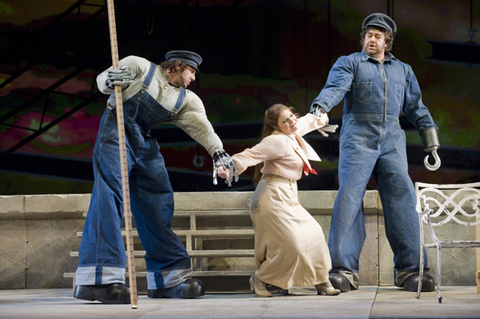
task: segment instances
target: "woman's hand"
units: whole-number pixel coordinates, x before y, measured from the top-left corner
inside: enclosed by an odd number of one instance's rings
[[[337,128],[338,128],[338,125],[332,125],[328,124],[329,122],[328,116],[327,113],[322,113],[317,116],[317,123],[320,125],[322,125],[322,127],[317,129],[324,137],[328,137],[329,135],[329,133],[335,133]]]
[[[229,173],[229,169],[225,169],[223,166],[219,166],[217,172],[218,176],[224,179],[226,179],[228,177]]]
[[[329,120],[327,113],[324,113],[317,116],[317,123],[322,126],[324,126],[328,124]]]

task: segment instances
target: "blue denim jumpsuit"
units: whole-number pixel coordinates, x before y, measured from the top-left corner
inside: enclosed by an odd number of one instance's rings
[[[191,277],[192,271],[189,257],[180,239],[170,228],[174,211],[173,191],[157,141],[148,134],[152,126],[172,118],[181,107],[186,91],[182,88],[173,111],[167,110],[146,92],[156,69],[156,65],[152,63],[140,91],[123,103],[126,141],[127,158],[132,216],[142,244],[146,252],[147,279],[148,289],[160,289],[176,286]],[[76,285],[99,285],[125,282],[126,253],[121,233],[123,217],[123,207],[116,111],[107,109],[102,117],[93,155],[93,164],[95,179],[92,195],[79,251],[79,263],[76,274]]]
[[[329,111],[344,98],[343,120],[340,137],[339,166],[339,189],[334,208],[330,229],[328,243],[332,259],[332,272],[342,273],[354,287],[358,288],[359,259],[366,235],[363,199],[368,182],[372,174],[377,184],[383,207],[387,238],[394,253],[395,275],[395,284],[401,286],[405,279],[418,271],[420,251],[419,221],[415,206],[416,202],[413,184],[408,174],[408,165],[406,153],[406,137],[398,122],[402,111],[418,131],[435,125],[428,110],[421,100],[421,93],[419,85],[411,67],[387,53],[383,63],[361,51],[338,59],[330,71],[326,85],[311,105],[317,104]]]

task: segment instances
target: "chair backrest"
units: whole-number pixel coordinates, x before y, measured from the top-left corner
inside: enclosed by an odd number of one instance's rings
[[[417,212],[420,213],[426,209],[432,209],[431,213],[422,216],[423,222],[427,223],[427,218],[430,218],[432,227],[444,225],[450,222],[455,222],[461,225],[468,226],[473,226],[480,225],[480,210],[479,206],[480,194],[480,182],[464,184],[433,184],[416,182],[415,186],[417,205]]]

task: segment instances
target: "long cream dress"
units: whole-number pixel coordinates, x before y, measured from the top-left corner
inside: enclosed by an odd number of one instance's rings
[[[299,128],[294,136],[288,136],[278,131],[262,140],[259,144],[233,156],[236,161],[240,174],[248,167],[264,161],[263,176],[254,193],[251,203],[251,214],[255,235],[255,259],[257,267],[256,276],[265,283],[274,285],[283,289],[288,289],[293,286],[312,286],[328,281],[328,274],[331,267],[331,261],[328,248],[322,228],[318,223],[300,204],[298,200],[297,180],[301,177],[305,166],[311,168],[308,159],[319,160],[318,156],[304,140],[301,136],[323,125],[316,120],[315,116],[310,114],[299,119],[297,124]]]

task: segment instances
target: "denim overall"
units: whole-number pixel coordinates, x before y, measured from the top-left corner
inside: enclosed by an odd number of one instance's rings
[[[175,286],[190,278],[192,273],[190,259],[180,239],[170,228],[174,211],[173,191],[157,141],[148,134],[154,125],[172,118],[182,105],[186,90],[182,88],[172,112],[166,109],[146,92],[157,67],[152,63],[141,90],[123,104],[125,124],[125,134],[132,216],[142,244],[146,252],[147,281],[149,290],[161,289]],[[111,110],[107,109],[102,117],[93,155],[93,164],[95,179],[90,204],[79,251],[79,263],[76,273],[76,285],[97,285],[117,283],[125,283],[125,271],[126,259],[125,248],[121,233],[123,218],[122,183],[121,178],[117,122],[115,109]]]
[[[369,179],[373,175],[376,182],[383,208],[386,234],[394,255],[395,284],[400,286],[408,276],[418,272],[420,255],[419,219],[416,210],[416,200],[413,183],[409,177],[405,134],[400,125],[399,118],[402,111],[418,130],[435,125],[428,110],[421,100],[420,88],[411,68],[391,55],[387,56],[383,64],[362,52],[339,58],[330,72],[326,85],[311,105],[319,104],[329,111],[344,98],[343,120],[340,137],[338,173],[339,189],[335,203],[330,228],[328,244],[332,260],[332,272],[344,275],[354,287],[358,287],[359,261],[366,235],[363,199]]]

